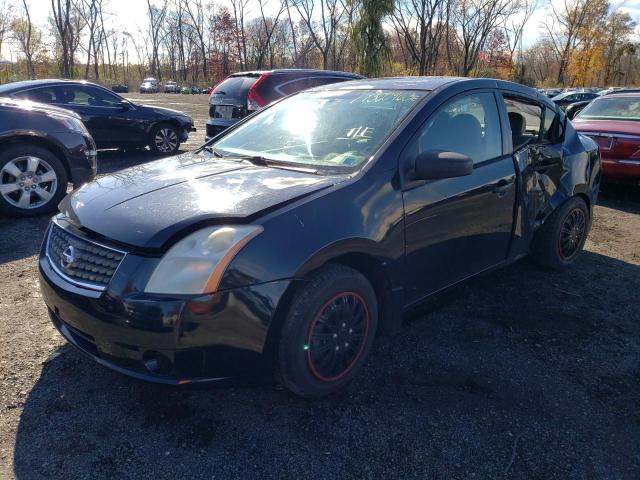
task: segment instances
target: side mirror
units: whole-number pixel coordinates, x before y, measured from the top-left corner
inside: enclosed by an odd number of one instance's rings
[[[126,100],[121,100],[119,104],[122,111],[126,111],[130,110],[131,106],[131,104]]]
[[[416,157],[412,179],[418,180],[439,179],[449,178],[470,175],[473,170],[473,160],[467,156],[457,152],[437,150],[428,150],[421,153]]]

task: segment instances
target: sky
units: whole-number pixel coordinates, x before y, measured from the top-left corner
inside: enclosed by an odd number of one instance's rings
[[[115,25],[122,31],[127,31],[132,34],[136,35],[139,29],[146,29],[146,0],[105,0],[108,5],[106,11],[112,14],[109,22],[111,26]],[[544,34],[542,24],[546,14],[550,9],[549,1],[560,8],[565,0],[539,0],[539,5],[526,26],[522,43],[525,48],[531,45]],[[39,25],[46,25],[51,7],[51,0],[26,0],[31,8],[32,20]],[[640,0],[611,0],[612,8],[627,12],[640,24]],[[269,6],[275,10],[278,0],[270,0],[266,7],[269,14]],[[217,0],[215,4],[231,6],[228,0]],[[248,17],[258,14],[257,9],[254,13],[250,11]],[[640,25],[635,32],[640,38]],[[131,50],[130,57],[135,59],[135,53]]]

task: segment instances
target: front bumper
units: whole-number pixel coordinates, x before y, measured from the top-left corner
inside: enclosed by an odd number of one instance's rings
[[[69,131],[58,133],[58,137],[67,149],[66,154],[66,158],[69,168],[70,177],[69,180],[75,189],[95,178],[97,171],[97,155],[96,144],[90,135]]]
[[[273,323],[277,306],[290,281],[285,280],[234,289],[210,295],[171,297],[146,294],[135,290],[135,282],[128,282],[126,277],[145,270],[143,258],[128,254],[121,264],[107,289],[101,292],[78,287],[68,282],[52,268],[47,257],[41,254],[39,266],[41,291],[52,321],[60,333],[72,344],[104,366],[136,378],[167,384],[179,384],[209,381],[232,377],[259,377],[268,372],[271,364],[267,343],[269,328]]]

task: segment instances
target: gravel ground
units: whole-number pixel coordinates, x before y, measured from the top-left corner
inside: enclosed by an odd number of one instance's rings
[[[179,389],[137,382],[100,367],[66,345],[50,323],[38,290],[36,256],[48,218],[24,220],[0,219],[0,479],[79,478],[405,478],[640,479],[640,189],[607,187],[602,194],[586,249],[574,267],[562,273],[545,272],[526,260],[458,287],[408,317],[408,325],[393,337],[380,338],[363,373],[342,394],[319,401],[302,400],[270,386],[213,386]],[[145,95],[144,101],[187,111],[195,117],[198,130],[187,149],[203,138],[207,96]],[[101,174],[150,159],[150,155],[107,152],[100,155]]]

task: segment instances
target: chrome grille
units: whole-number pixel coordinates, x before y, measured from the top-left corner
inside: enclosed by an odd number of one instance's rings
[[[110,281],[117,268],[124,257],[125,253],[85,239],[70,233],[52,222],[47,242],[46,253],[52,267],[57,273],[66,278],[69,282],[88,288],[99,290],[104,290]]]

